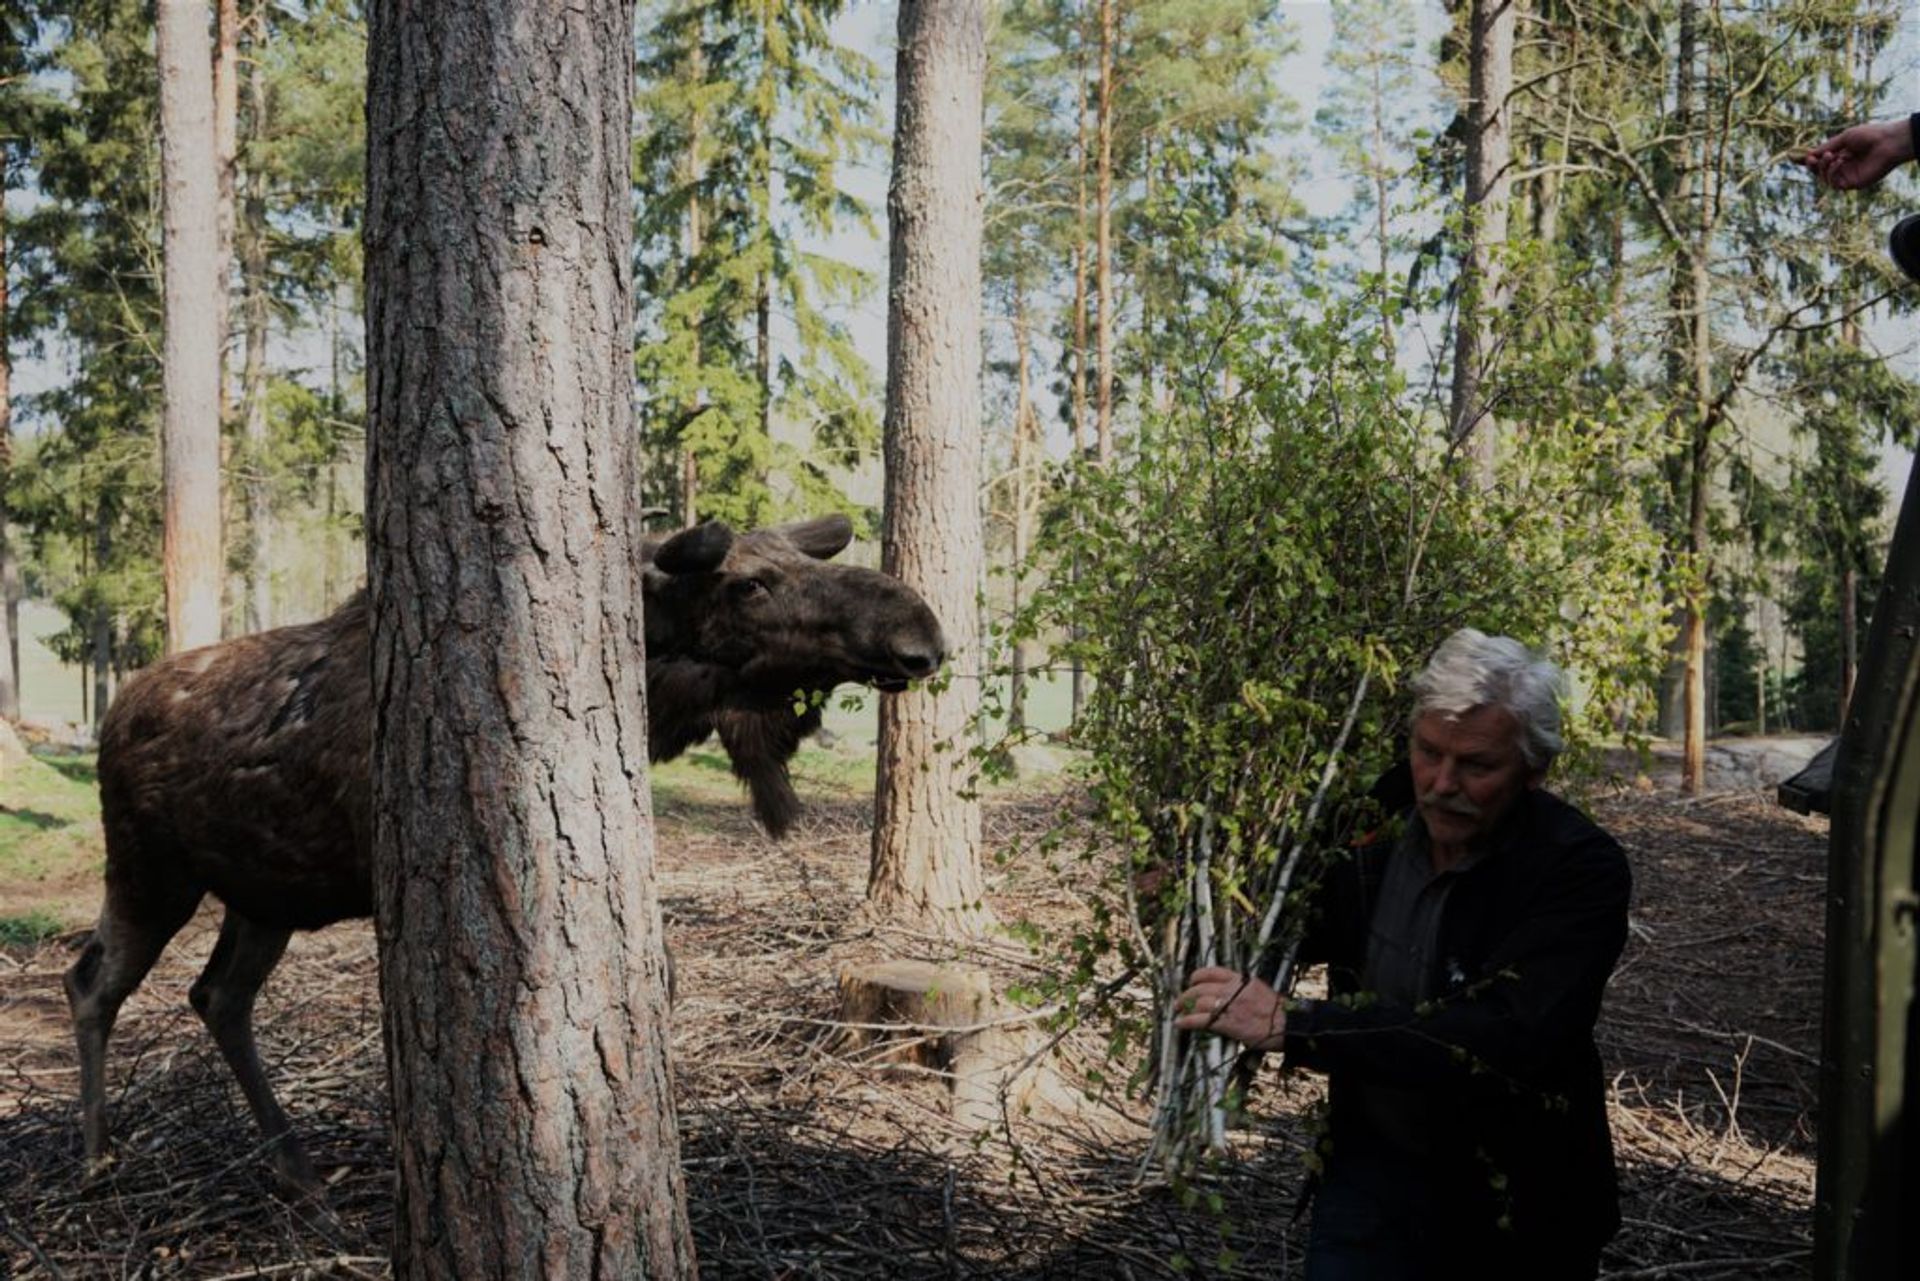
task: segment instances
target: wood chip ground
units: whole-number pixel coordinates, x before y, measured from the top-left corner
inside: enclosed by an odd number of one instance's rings
[[[1041,1107],[996,1135],[970,1135],[947,1120],[940,1082],[835,1050],[836,976],[844,965],[896,957],[948,958],[933,939],[871,926],[860,911],[868,845],[867,806],[843,799],[815,804],[802,831],[778,846],[753,829],[742,806],[679,804],[661,815],[662,890],[680,975],[673,1048],[691,1212],[703,1274],[710,1278],[1096,1277],[1297,1276],[1305,1223],[1292,1217],[1318,1081],[1265,1069],[1234,1157],[1194,1198],[1139,1177],[1143,1107],[1111,1096],[1078,1108]],[[365,922],[298,938],[262,999],[259,1034],[271,1074],[332,1189],[328,1217],[275,1201],[250,1115],[185,995],[212,942],[217,917],[207,910],[174,945],[124,1013],[111,1050],[110,1087],[119,1160],[103,1178],[81,1178],[73,1053],[59,980],[78,938],[0,953],[0,1277],[93,1278],[385,1277],[390,1183],[374,942]],[[1825,822],[1784,813],[1757,792],[1692,801],[1641,793],[1598,801],[1594,812],[1627,844],[1637,873],[1632,939],[1610,992],[1600,1040],[1610,1072],[1627,1223],[1604,1260],[1610,1278],[1742,1278],[1806,1276],[1814,1173]],[[1017,862],[995,872],[998,915],[1069,929],[1084,910],[1080,885]],[[989,838],[998,845],[1041,833],[1070,799],[1055,791],[989,805]],[[1047,962],[1010,943],[971,956],[1006,984],[1037,976]],[[1097,1037],[1069,1038],[1060,1070],[1072,1086],[1101,1058]]]

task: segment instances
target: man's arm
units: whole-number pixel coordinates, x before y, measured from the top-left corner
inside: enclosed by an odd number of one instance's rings
[[[1812,171],[1819,180],[1836,189],[1847,190],[1869,187],[1877,183],[1899,165],[1914,160],[1916,152],[1915,123],[1920,117],[1918,112],[1915,117],[1855,125],[1826,140],[1800,158],[1800,162]]]
[[[1485,1075],[1526,1082],[1589,1029],[1598,997],[1624,945],[1631,873],[1616,846],[1596,843],[1543,889],[1490,959],[1489,977],[1464,993],[1416,1009],[1385,1003],[1304,1002],[1288,1013],[1283,1033],[1288,1061],[1379,1083],[1414,1087],[1465,1081]]]

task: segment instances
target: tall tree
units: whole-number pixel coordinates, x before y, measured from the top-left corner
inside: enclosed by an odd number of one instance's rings
[[[20,715],[17,648],[14,633],[16,615],[11,607],[11,584],[17,579],[17,563],[13,537],[8,528],[10,513],[5,494],[13,473],[11,325],[10,319],[7,196],[13,181],[10,140],[0,129],[0,719],[17,720]],[[0,89],[6,86],[0,77]]]
[[[1501,254],[1507,238],[1511,144],[1508,101],[1512,91],[1515,24],[1519,0],[1469,0],[1468,30],[1469,93],[1462,116],[1466,147],[1463,248],[1454,331],[1454,358],[1449,417],[1451,444],[1468,455],[1479,484],[1492,484],[1497,443],[1497,425],[1484,391],[1493,320],[1503,303]]]
[[[1333,29],[1327,60],[1332,77],[1315,118],[1316,134],[1354,185],[1353,196],[1339,223],[1341,231],[1372,240],[1370,259],[1360,259],[1373,273],[1382,338],[1390,356],[1397,348],[1394,319],[1396,295],[1391,279],[1405,233],[1394,230],[1396,189],[1411,165],[1415,147],[1412,129],[1424,100],[1415,31],[1404,6],[1392,0],[1348,0],[1333,7]]]
[[[165,492],[164,551],[169,649],[177,651],[217,641],[221,632],[222,547],[220,481],[221,363],[226,297],[226,261],[220,253],[220,184],[206,0],[156,0],[156,24],[163,186],[163,266],[165,287],[163,465]]]
[[[983,103],[985,71],[986,0],[903,0],[899,10],[894,158],[888,201],[891,248],[882,567],[922,593],[946,630],[951,669],[957,676],[942,689],[917,689],[882,702],[877,797],[868,898],[882,912],[931,920],[948,929],[974,928],[986,917],[980,856],[980,810],[965,781],[968,726],[978,702],[976,612],[983,562],[979,508]]]
[[[16,517],[39,566],[38,584],[68,616],[69,626],[49,642],[63,659],[91,668],[88,703],[95,719],[102,714],[114,671],[152,656],[164,641],[164,603],[159,568],[161,491],[156,471],[160,392],[161,309],[158,213],[152,199],[160,187],[154,125],[157,88],[151,7],[138,0],[91,1],[42,7],[42,39],[52,73],[44,80],[56,95],[33,125],[30,177],[37,204],[15,224],[14,257],[31,265],[16,296],[16,337],[29,330],[64,347],[69,377],[34,396],[30,409],[38,429],[22,443],[11,493]]]
[[[872,379],[837,308],[863,296],[871,281],[859,267],[821,251],[818,243],[846,229],[874,231],[869,209],[845,184],[845,172],[873,149],[877,70],[865,55],[834,43],[831,27],[845,0],[654,0],[639,48],[644,129],[635,144],[638,181],[659,198],[642,201],[637,228],[637,263],[643,294],[636,362],[642,389],[642,431],[652,446],[648,497],[687,518],[687,493],[698,494],[702,513],[742,524],[761,524],[785,506],[853,509],[836,476],[870,453],[879,433],[870,408]]]
[[[1098,0],[1098,50],[1095,181],[1095,253],[1093,269],[1093,288],[1097,306],[1094,398],[1096,458],[1106,465],[1112,457],[1114,373],[1113,350],[1116,298],[1116,287],[1112,247],[1113,155],[1116,76],[1115,45],[1119,37],[1116,6],[1121,0]]]
[[[368,257],[370,590],[377,713],[372,764],[377,920],[397,1151],[395,1274],[403,1277],[686,1276],[694,1269],[667,1061],[667,992],[649,793],[639,557],[643,530],[631,432],[631,3],[567,7],[469,0],[436,6],[375,5],[370,24]]]
[[[269,299],[267,181],[264,146],[267,136],[267,57],[270,26],[262,4],[252,24],[246,63],[246,121],[248,145],[241,186],[237,236],[242,280],[241,326],[244,336],[241,406],[247,545],[245,560],[247,630],[258,631],[273,626],[273,519],[268,459],[267,354],[271,316]],[[223,0],[223,18],[232,2]]]

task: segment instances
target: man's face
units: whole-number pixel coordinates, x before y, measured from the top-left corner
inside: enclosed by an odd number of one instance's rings
[[[1520,727],[1514,716],[1500,707],[1482,706],[1455,718],[1431,712],[1419,716],[1413,725],[1411,763],[1419,810],[1435,845],[1464,846],[1493,830],[1525,791],[1540,784],[1545,772],[1527,765],[1520,748]]]

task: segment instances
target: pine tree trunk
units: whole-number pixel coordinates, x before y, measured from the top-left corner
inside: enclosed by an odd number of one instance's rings
[[[704,246],[704,230],[699,186],[702,176],[701,162],[702,122],[697,110],[692,117],[686,160],[688,199],[685,243],[690,282],[697,271]],[[683,442],[681,449],[680,504],[683,528],[698,524],[699,472],[697,455]],[[704,20],[696,18],[695,38],[690,56],[689,79],[695,85],[705,82],[705,61],[701,42],[704,37]],[[697,378],[701,377],[702,343],[699,317],[693,317],[690,326],[691,350],[688,363]],[[682,407],[689,428],[700,408],[697,394]]]
[[[14,636],[15,613],[4,589],[17,575],[14,546],[9,527],[11,514],[6,501],[12,472],[10,302],[8,289],[9,249],[6,199],[12,178],[10,162],[4,143],[0,143],[0,718],[16,722],[20,715],[17,652]]]
[[[1507,99],[1511,92],[1516,0],[1472,0],[1470,18],[1465,211],[1468,229],[1458,294],[1450,416],[1452,444],[1468,457],[1477,484],[1491,485],[1497,448],[1497,425],[1482,390],[1493,346],[1492,321],[1504,304],[1499,248],[1507,241],[1509,169],[1511,145]]]
[[[369,27],[367,257],[369,423],[367,512],[376,708],[372,814],[380,965],[396,1158],[395,1277],[689,1277],[694,1270],[667,1060],[667,988],[648,784],[639,548],[643,533],[630,401],[632,4],[528,5],[505,0],[451,2],[437,6],[373,5]]]
[[[218,193],[219,256],[223,265],[232,262],[236,208],[239,81],[239,0],[217,0],[212,65],[216,170]]]
[[[168,647],[173,653],[220,639],[222,582],[220,452],[220,358],[226,290],[218,233],[219,185],[207,9],[203,0],[158,0],[156,11],[163,187],[164,340],[163,481],[164,485],[163,562],[167,601]]]
[[[759,187],[756,215],[760,220],[758,232],[764,243],[765,259],[756,278],[755,311],[755,371],[760,390],[759,427],[763,449],[771,453],[774,394],[771,319],[774,261],[772,146],[778,97],[772,73],[773,5],[765,5],[762,10],[763,33],[763,83],[758,95],[761,110],[756,181]]]
[[[1841,663],[1837,725],[1845,726],[1848,707],[1851,701],[1856,681],[1858,648],[1857,629],[1857,581],[1855,569],[1850,565],[1843,569],[1840,580],[1840,637]]]
[[[1688,354],[1692,381],[1689,419],[1692,427],[1687,458],[1688,520],[1686,546],[1690,581],[1684,604],[1685,728],[1683,751],[1683,790],[1694,794],[1704,786],[1706,719],[1706,613],[1711,565],[1709,517],[1712,470],[1711,436],[1714,425],[1710,315],[1711,281],[1708,265],[1714,196],[1711,162],[1714,150],[1709,139],[1711,113],[1700,112],[1697,136],[1696,200],[1687,263],[1690,281],[1687,293]],[[1681,73],[1688,87],[1687,123],[1693,123],[1696,25],[1695,6],[1684,3],[1681,14]]]
[[[967,731],[979,698],[975,604],[984,558],[978,500],[981,345],[982,138],[985,53],[985,0],[901,0],[898,31],[896,133],[888,205],[891,243],[885,443],[885,500],[882,568],[919,590],[947,630],[951,679],[940,693],[925,688],[886,698],[881,705],[876,813],[868,896],[876,910],[957,931],[975,930],[985,922],[978,801],[968,796]]]
[[[113,616],[105,603],[96,603],[92,610],[88,651],[92,673],[91,724],[96,743],[111,696],[109,677],[113,634]],[[94,572],[103,572],[111,562],[113,546],[113,515],[109,503],[97,502],[93,511],[94,531],[92,552]]]
[[[1076,468],[1084,463],[1086,456],[1085,428],[1088,404],[1087,382],[1089,274],[1087,226],[1087,183],[1090,169],[1088,149],[1088,97],[1083,55],[1076,77],[1076,213],[1073,244],[1074,281],[1072,379],[1071,396],[1073,460]],[[1084,709],[1086,686],[1084,667],[1077,654],[1072,662],[1069,725],[1078,725]],[[1069,580],[1078,583],[1079,567],[1077,557],[1068,564]],[[1077,641],[1081,636],[1077,623],[1071,638]],[[1080,45],[1084,49],[1084,29]]]
[[[262,162],[255,158],[246,171],[241,249],[245,346],[242,382],[242,414],[247,461],[246,499],[249,546],[247,561],[248,630],[257,631],[275,626],[272,596],[274,533],[271,492],[267,471],[268,439],[266,359],[270,324],[267,266],[266,180]],[[264,139],[267,98],[264,62],[266,21],[263,14],[251,45],[247,79],[251,135],[257,143]]]
[[[215,0],[211,74],[213,91],[216,182],[217,259],[222,282],[222,309],[219,319],[218,356],[218,408],[221,445],[220,465],[223,475],[230,469],[230,450],[234,437],[231,429],[245,409],[235,410],[229,347],[235,321],[231,313],[229,293],[235,256],[237,170],[239,34],[238,0]],[[230,487],[222,485],[220,519],[223,541],[233,522]],[[222,636],[245,629],[244,616],[252,611],[251,601],[232,601],[241,618],[237,629],[223,625]],[[238,594],[223,591],[223,598]]]

